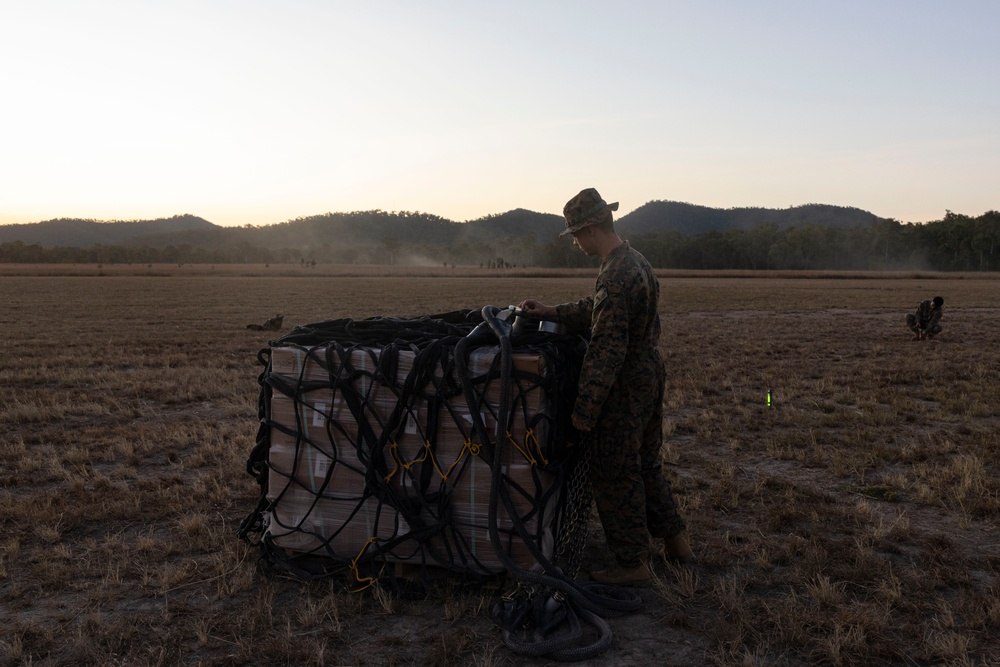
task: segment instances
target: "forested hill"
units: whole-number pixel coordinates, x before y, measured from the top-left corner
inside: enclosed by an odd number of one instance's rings
[[[0,262],[17,263],[300,263],[418,264],[480,266],[488,268],[596,266],[596,259],[587,257],[558,235],[566,226],[562,216],[518,209],[461,223],[424,213],[372,211],[322,214],[263,226],[221,227],[189,214],[162,220],[102,223],[90,220],[55,220],[25,225],[0,226]],[[814,204],[779,210],[751,208],[721,210],[675,202],[653,201],[617,219],[618,230],[658,268],[800,270],[806,269],[1000,271],[1000,213],[991,210],[975,218],[947,212],[942,220],[919,225],[881,218],[859,209]]]
[[[115,244],[150,236],[182,233],[218,229],[215,225],[199,217],[185,214],[163,219],[136,221],[119,221],[109,222],[81,219],[56,219],[43,222],[13,225],[0,225],[0,243],[20,241],[26,244],[39,244],[45,247],[71,247],[82,248],[102,244]]]
[[[497,238],[533,238],[538,241],[550,240],[565,228],[562,216],[515,209],[507,212],[460,223],[427,213],[371,211],[321,214],[264,226],[222,227],[190,214],[155,220],[104,222],[80,219],[59,219],[27,224],[0,226],[0,243],[17,242],[45,247],[86,248],[97,245],[146,244],[156,247],[186,245],[218,248],[232,243],[265,241],[273,245],[302,248],[316,244],[335,243],[339,245],[388,243],[393,246],[417,243],[488,243]],[[653,201],[617,219],[620,230],[634,235],[673,231],[688,235],[731,229],[749,229],[759,224],[772,223],[781,228],[803,225],[847,227],[871,223],[879,218],[858,209],[813,204],[781,210],[758,208],[718,209],[677,202]]]
[[[784,209],[746,208],[719,209],[672,201],[651,201],[621,218],[620,228],[634,234],[649,234],[672,230],[689,236],[713,231],[748,230],[763,224],[774,224],[780,229],[808,225],[842,228],[871,224],[881,219],[871,213],[856,208],[817,204],[811,204]]]

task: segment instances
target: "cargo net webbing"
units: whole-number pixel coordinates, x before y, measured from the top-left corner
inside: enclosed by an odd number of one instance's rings
[[[577,337],[535,333],[518,336],[513,345],[510,375],[504,387],[497,340],[469,344],[470,334],[483,320],[477,311],[461,311],[412,320],[385,318],[336,320],[299,327],[261,351],[260,429],[247,468],[262,486],[261,502],[240,528],[243,538],[260,540],[262,566],[309,578],[351,572],[363,586],[391,563],[431,566],[476,577],[501,574],[510,563],[528,570],[539,558],[552,559],[565,528],[564,509],[576,451],[567,445],[569,416],[586,342]],[[489,535],[490,494],[495,484],[503,484],[511,502],[496,509],[495,538]]]

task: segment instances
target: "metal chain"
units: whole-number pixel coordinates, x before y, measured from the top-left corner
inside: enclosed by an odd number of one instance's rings
[[[569,473],[567,484],[567,497],[564,505],[554,562],[558,564],[569,578],[575,578],[580,570],[593,498],[593,494],[589,481],[589,472],[591,460],[591,451],[585,439],[579,445],[583,448]]]

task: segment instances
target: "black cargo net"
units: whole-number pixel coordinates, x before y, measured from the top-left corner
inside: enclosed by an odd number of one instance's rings
[[[610,648],[613,633],[605,618],[635,610],[642,604],[639,595],[616,586],[576,581],[590,507],[587,446],[568,425],[586,344],[582,338],[538,332],[514,334],[507,312],[488,305],[480,311],[462,311],[412,320],[375,318],[359,321],[345,319],[298,327],[257,355],[262,365],[258,440],[246,466],[263,491],[257,507],[240,525],[239,536],[261,547],[260,567],[308,578],[350,573],[357,591],[395,577],[397,568],[414,567],[426,578],[429,571],[458,573],[475,580],[507,573],[507,588],[491,614],[503,633],[504,644],[516,653],[565,661],[589,659]]]
[[[374,583],[387,564],[439,568],[476,577],[506,572],[510,561],[524,570],[554,559],[558,540],[566,534],[565,508],[574,453],[568,423],[585,342],[577,337],[537,333],[518,335],[510,351],[510,377],[504,379],[498,338],[470,333],[485,324],[478,310],[416,319],[337,320],[298,327],[261,352],[260,429],[247,469],[259,482],[263,493],[257,509],[244,521],[240,534],[261,544],[262,565],[309,578],[351,572],[359,588]],[[506,504],[496,503],[495,537],[490,535],[491,492],[496,483],[504,485]]]

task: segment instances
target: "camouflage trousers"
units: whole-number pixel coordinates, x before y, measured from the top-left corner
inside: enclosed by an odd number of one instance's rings
[[[609,395],[597,424],[588,436],[591,449],[590,478],[595,501],[609,547],[621,565],[635,565],[642,552],[649,549],[649,537],[659,538],[675,536],[686,528],[675,504],[670,483],[663,470],[661,460],[664,377],[655,371],[633,381],[619,382]]]
[[[926,327],[927,322],[919,322],[915,314],[909,313],[906,317],[906,321],[908,326],[915,334]],[[939,323],[934,323],[929,332],[930,334],[935,335],[941,333],[942,329]]]

